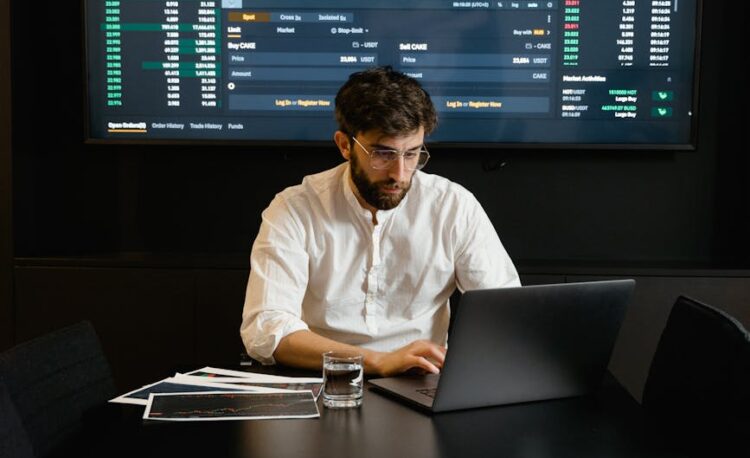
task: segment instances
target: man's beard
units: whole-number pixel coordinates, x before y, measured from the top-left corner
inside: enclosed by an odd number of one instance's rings
[[[355,154],[351,154],[350,159],[352,179],[361,197],[369,204],[379,210],[389,210],[395,208],[402,200],[410,188],[411,182],[405,183],[398,183],[395,179],[390,179],[372,183],[365,173]],[[400,187],[400,192],[394,194],[383,191],[382,188],[387,187],[391,188],[397,185]]]

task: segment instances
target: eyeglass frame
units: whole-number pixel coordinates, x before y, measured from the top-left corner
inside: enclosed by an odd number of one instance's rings
[[[417,155],[417,161],[419,161],[419,157],[424,153],[426,158],[422,164],[417,163],[416,167],[412,169],[408,167],[405,156],[409,150],[402,152],[392,148],[381,148],[375,149],[371,152],[353,135],[348,136],[358,145],[359,145],[368,156],[370,166],[375,170],[388,170],[397,159],[382,159],[386,161],[386,165],[381,168],[376,168],[372,162],[372,155],[379,151],[386,151],[395,154],[399,157],[404,160],[404,165],[407,170],[414,171],[423,169],[429,160],[431,156],[425,145],[422,144]]]

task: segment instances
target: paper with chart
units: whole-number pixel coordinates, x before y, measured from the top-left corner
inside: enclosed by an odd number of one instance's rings
[[[207,421],[316,418],[320,416],[314,397],[310,391],[297,391],[282,393],[222,392],[188,393],[150,393],[143,418],[147,420],[174,421]]]

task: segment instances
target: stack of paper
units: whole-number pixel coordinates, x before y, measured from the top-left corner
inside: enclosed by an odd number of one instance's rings
[[[110,402],[142,405],[146,406],[143,418],[153,420],[188,421],[305,418],[313,418],[320,417],[316,402],[322,387],[322,378],[285,377],[205,367],[188,373],[178,373],[173,376],[137,389],[110,400]]]

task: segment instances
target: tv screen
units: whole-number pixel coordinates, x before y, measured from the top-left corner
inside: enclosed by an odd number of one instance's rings
[[[377,65],[389,65],[418,79],[433,99],[439,114],[439,128],[426,140],[431,144],[491,147],[579,147],[689,149],[694,145],[700,0],[563,0],[533,1],[365,0],[85,0],[88,127],[88,140],[108,142],[123,140],[130,142],[233,141],[268,144],[330,142],[336,127],[333,114],[335,93],[350,73]]]

